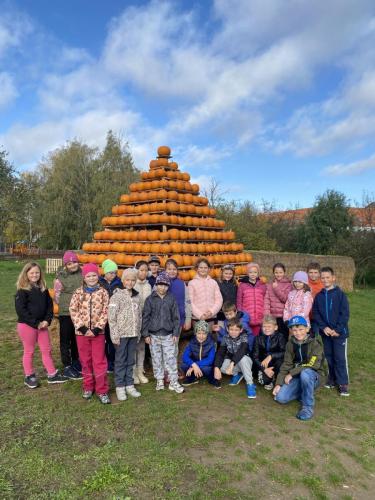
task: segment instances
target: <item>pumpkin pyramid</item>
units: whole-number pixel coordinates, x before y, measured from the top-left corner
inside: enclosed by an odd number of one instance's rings
[[[237,277],[246,273],[246,264],[252,260],[251,254],[243,252],[243,244],[234,242],[236,233],[225,228],[225,222],[216,218],[216,210],[208,206],[208,198],[199,195],[199,185],[190,183],[190,174],[179,171],[177,162],[171,161],[171,149],[162,145],[158,150],[157,159],[151,160],[149,172],[141,172],[141,182],[130,184],[130,194],[121,195],[119,204],[112,207],[112,215],[102,218],[103,230],[94,234],[95,242],[83,244],[82,250],[86,253],[79,254],[80,263],[93,262],[100,264],[107,258],[114,260],[121,269],[133,266],[140,259],[148,260],[150,254],[159,256],[163,266],[169,257],[176,260],[180,268],[179,277],[186,281],[195,276],[194,265],[198,257],[206,257],[213,267],[211,273],[212,277],[218,277],[223,264],[234,264],[236,273]]]

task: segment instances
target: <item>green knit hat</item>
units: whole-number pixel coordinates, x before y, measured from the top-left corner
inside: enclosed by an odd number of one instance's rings
[[[103,260],[102,267],[104,274],[111,272],[117,272],[118,268],[117,264],[113,261],[109,259]]]
[[[206,321],[202,320],[201,320],[194,324],[194,332],[196,335],[198,331],[204,331],[207,335],[209,332],[209,325]]]

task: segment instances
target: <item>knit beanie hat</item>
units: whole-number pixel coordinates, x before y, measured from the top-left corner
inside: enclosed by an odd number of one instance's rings
[[[156,279],[156,285],[161,284],[166,284],[164,285],[170,286],[170,279],[168,275],[164,272],[163,272],[159,274]]]
[[[209,332],[209,325],[206,321],[203,320],[197,321],[194,326],[194,332],[196,335],[198,331],[204,331],[207,335]]]
[[[63,256],[63,264],[65,265],[70,262],[72,262],[79,263],[77,254],[73,251],[71,250],[69,250],[65,252]]]
[[[257,269],[258,273],[259,276],[260,274],[260,267],[257,263],[253,262],[249,262],[251,263],[247,264],[247,273],[249,272],[251,268],[255,267]]]
[[[308,275],[306,272],[302,271],[299,271],[294,274],[292,281],[298,281],[303,283],[307,285],[309,284],[308,281]]]
[[[111,272],[117,272],[118,268],[117,264],[113,261],[111,259],[107,259],[103,261],[102,266],[102,267],[104,274]]]
[[[134,268],[128,268],[124,270],[122,274],[122,281],[124,281],[126,279],[132,279],[136,280],[138,275],[138,271]]]
[[[82,268],[82,276],[84,277],[89,273],[96,273],[98,276],[99,274],[99,270],[97,265],[93,263],[86,263]]]

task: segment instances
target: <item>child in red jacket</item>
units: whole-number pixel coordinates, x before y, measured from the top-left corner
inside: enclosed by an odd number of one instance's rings
[[[287,300],[289,292],[292,290],[292,284],[289,278],[286,277],[286,270],[284,264],[280,263],[276,263],[273,267],[274,280],[266,285],[267,289],[265,297],[264,315],[271,315],[275,317],[277,322],[278,331],[282,333],[287,341],[289,336],[289,330],[283,319],[283,315],[285,304]]]
[[[242,279],[239,286],[237,294],[237,309],[246,312],[250,317],[250,325],[254,335],[258,336],[260,331],[264,314],[264,302],[266,291],[266,285],[259,279],[260,271],[260,266],[256,263],[249,263],[247,267],[248,276]]]

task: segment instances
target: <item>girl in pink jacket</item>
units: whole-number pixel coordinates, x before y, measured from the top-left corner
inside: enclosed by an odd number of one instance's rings
[[[192,314],[193,321],[202,320],[209,322],[211,327],[216,317],[222,306],[223,301],[219,286],[216,281],[209,276],[210,264],[208,260],[204,258],[199,258],[195,264],[195,268],[197,273],[195,277],[189,282],[188,287],[191,304]]]
[[[283,318],[285,322],[289,321],[294,316],[303,316],[310,327],[310,321],[309,317],[313,302],[313,298],[308,283],[308,276],[306,272],[302,271],[297,271],[293,277],[293,290],[288,294],[288,298],[284,309]]]
[[[240,283],[237,294],[237,310],[248,313],[250,317],[250,324],[252,331],[255,336],[259,335],[264,314],[264,300],[266,292],[266,285],[259,279],[260,271],[260,266],[256,263],[250,263],[247,267],[248,276],[239,281]]]
[[[266,290],[264,311],[265,315],[271,315],[276,318],[279,332],[283,334],[287,341],[289,334],[289,330],[283,319],[284,308],[290,291],[292,290],[292,284],[289,278],[285,276],[286,270],[284,264],[280,263],[276,263],[273,267],[274,280],[266,285],[267,290]]]

